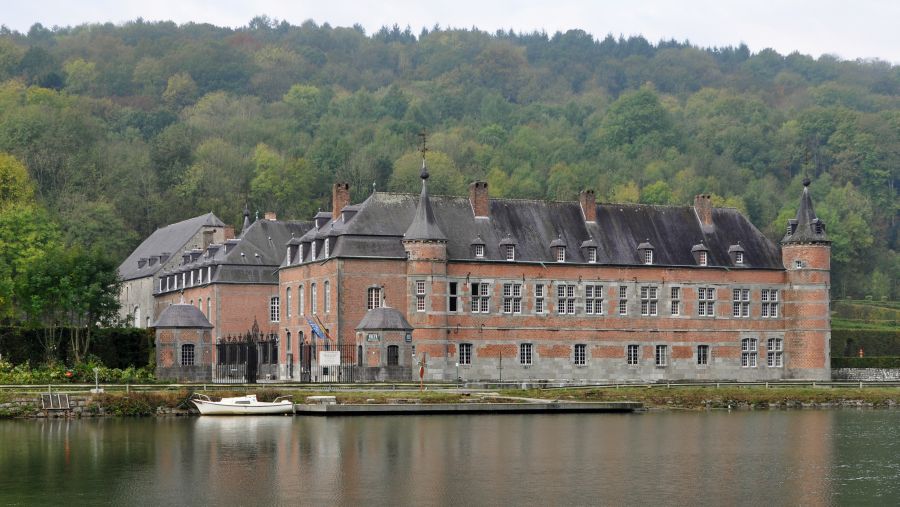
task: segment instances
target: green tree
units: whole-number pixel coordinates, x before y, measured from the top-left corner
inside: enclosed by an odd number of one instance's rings
[[[672,203],[672,193],[668,184],[665,181],[659,180],[644,187],[641,191],[641,202],[649,204],[665,205]]]
[[[176,109],[180,109],[192,103],[196,99],[199,89],[189,73],[182,72],[173,75],[168,78],[167,85],[162,95],[163,100],[171,107]]]
[[[95,62],[90,62],[80,58],[76,58],[65,63],[64,70],[66,77],[66,89],[72,93],[79,94],[91,93],[94,89],[98,78],[98,74]]]

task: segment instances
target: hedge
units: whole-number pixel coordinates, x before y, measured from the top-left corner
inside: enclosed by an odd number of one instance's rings
[[[871,357],[832,357],[831,362],[832,368],[900,368],[900,357],[894,356],[873,356]]]
[[[866,356],[900,356],[900,329],[886,330],[877,330],[833,329],[831,339],[831,357],[847,357],[856,356],[861,347]]]
[[[150,330],[137,328],[100,328],[93,331],[89,353],[97,357],[106,367],[113,368],[142,367],[148,364],[153,336]],[[36,366],[45,362],[45,353],[37,336],[42,330],[17,327],[0,327],[0,354],[4,360],[15,365],[29,363]],[[63,339],[53,359],[71,365],[75,360],[71,355],[68,329],[63,334]]]

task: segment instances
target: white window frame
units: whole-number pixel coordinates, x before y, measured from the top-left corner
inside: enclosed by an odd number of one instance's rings
[[[279,296],[271,296],[270,299],[270,322],[276,323],[280,321],[280,300]]]
[[[698,252],[698,254],[699,262],[697,263],[701,266],[707,266],[708,264],[708,252],[702,250]]]
[[[566,260],[566,247],[562,246],[558,246],[557,248],[556,246],[556,262],[561,263],[565,262]]]
[[[331,305],[331,290],[330,281],[326,280],[323,284],[324,284],[324,310],[326,314],[330,313]]]
[[[367,311],[375,308],[380,308],[382,305],[382,287],[369,287],[367,290]]]
[[[485,245],[481,244],[478,244],[474,245],[474,256],[477,258],[484,258],[485,256]]]
[[[622,285],[618,287],[618,302],[617,307],[618,311],[618,315],[623,316],[627,316],[627,286]]]
[[[597,248],[595,247],[588,247],[588,263],[593,264],[597,263]]]
[[[573,347],[573,362],[575,366],[586,366],[587,348],[586,344],[575,344]]]
[[[546,292],[545,288],[545,284],[539,283],[534,285],[534,296],[535,300],[534,311],[535,314],[542,314],[546,313],[546,303],[545,296]]]
[[[660,367],[666,367],[668,364],[668,345],[658,344],[655,347],[655,366]]]
[[[778,289],[762,289],[761,294],[761,318],[778,318],[779,314],[778,310],[779,304],[778,297],[779,299]]]
[[[585,313],[589,315],[603,315],[603,296],[604,286],[596,284],[585,284]]]
[[[326,238],[324,241],[323,246],[323,258],[329,258],[330,252],[330,238]]]
[[[516,254],[515,249],[516,251],[515,245],[510,244],[506,244],[508,245],[505,245],[505,257],[506,261],[515,261]]]
[[[767,366],[779,368],[784,366],[783,357],[784,348],[783,347],[783,339],[778,337],[771,337],[767,339]]]
[[[641,316],[658,316],[658,286],[640,286],[641,308]]]
[[[646,265],[652,265],[654,260],[653,249],[649,248],[643,250],[643,263]]]
[[[472,365],[472,348],[473,348],[471,343],[459,343],[458,360],[459,365]]]
[[[528,366],[533,365],[533,343],[521,343],[519,349],[519,361],[520,365],[524,366]]]
[[[697,366],[709,366],[710,346],[706,344],[697,345],[696,352],[697,350]]]
[[[416,305],[416,312],[426,312],[426,289],[425,280],[416,280],[415,283]]]
[[[741,341],[741,367],[746,368],[756,368],[758,365],[758,338],[743,338]]]
[[[631,366],[635,366],[639,364],[640,356],[640,346],[636,344],[628,344],[626,347],[626,361],[627,365]]]
[[[737,251],[739,252],[735,252],[735,264],[740,265],[744,264],[744,252]]]
[[[557,299],[557,315],[575,315],[575,284],[557,283],[556,285]]]
[[[670,312],[671,316],[681,316],[681,287],[670,287]]]
[[[317,285],[314,281],[310,286],[310,290],[311,290],[310,294],[311,314],[316,315],[318,310],[317,293]]]
[[[303,284],[299,284],[297,292],[298,298],[298,315],[301,316],[305,315],[304,301],[305,299],[305,288]]]
[[[290,287],[286,287],[285,310],[286,318],[290,319],[292,316],[292,292]]]
[[[503,293],[502,312],[506,314],[521,314],[522,306],[522,283],[507,282],[503,284]]]
[[[490,313],[490,300],[491,288],[489,283],[485,282],[473,282],[471,286],[471,296],[470,307],[471,313]]]
[[[715,317],[715,302],[716,290],[712,287],[698,287],[698,306],[697,313],[698,317]]]
[[[746,288],[732,288],[732,318],[750,318],[750,290]]]

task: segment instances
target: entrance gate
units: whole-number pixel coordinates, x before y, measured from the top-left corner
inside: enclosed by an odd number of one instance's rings
[[[260,334],[258,325],[255,321],[250,331],[242,335],[230,335],[223,338],[216,345],[216,362],[213,373],[213,383],[255,383],[259,381],[278,380],[278,335],[270,334],[264,336]]]

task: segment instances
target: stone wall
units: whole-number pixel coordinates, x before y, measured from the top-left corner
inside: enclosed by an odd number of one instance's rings
[[[900,381],[900,368],[836,368],[832,370],[832,380],[839,381]]]

